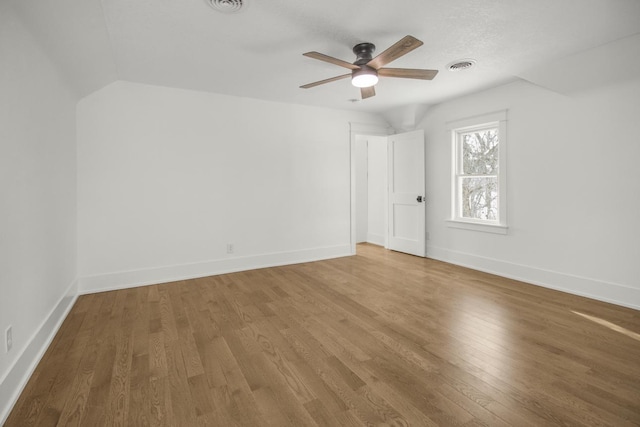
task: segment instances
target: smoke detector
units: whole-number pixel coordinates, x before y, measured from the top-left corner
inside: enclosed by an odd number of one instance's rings
[[[225,13],[237,13],[246,6],[248,0],[205,0],[206,3],[212,8],[217,11]]]
[[[462,59],[449,64],[447,67],[450,71],[455,72],[460,71],[467,70],[475,66],[477,62],[473,59]]]

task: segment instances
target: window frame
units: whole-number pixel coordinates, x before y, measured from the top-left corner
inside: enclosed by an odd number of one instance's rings
[[[448,227],[502,234],[507,234],[508,230],[507,221],[507,199],[506,195],[507,179],[507,167],[506,163],[507,153],[507,110],[505,110],[457,120],[447,123],[447,129],[450,135],[451,147],[451,208],[450,217],[447,221]],[[486,220],[461,217],[461,210],[460,189],[459,185],[460,177],[465,175],[460,173],[462,153],[462,136],[470,132],[488,129],[497,127],[498,133],[498,171],[497,175],[498,195],[498,211],[496,220]]]

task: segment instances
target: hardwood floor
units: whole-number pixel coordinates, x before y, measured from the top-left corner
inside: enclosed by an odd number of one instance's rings
[[[79,298],[9,416],[6,426],[102,425],[163,426],[360,426],[364,425],[427,426],[528,426],[533,425],[640,426],[640,312],[574,296],[434,261],[361,244],[355,257],[244,272],[83,296]]]

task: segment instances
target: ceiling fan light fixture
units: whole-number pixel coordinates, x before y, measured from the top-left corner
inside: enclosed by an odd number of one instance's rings
[[[356,56],[356,61],[351,63],[314,51],[303,53],[304,56],[333,64],[351,70],[349,73],[303,85],[299,88],[307,89],[351,77],[353,87],[359,87],[362,100],[376,96],[375,86],[378,82],[378,77],[389,77],[426,80],[431,80],[438,74],[438,70],[402,68],[384,68],[387,64],[403,56],[421,46],[423,42],[411,36],[407,35],[375,57],[372,55],[376,47],[371,43],[360,43],[354,46],[353,51]]]
[[[359,88],[365,88],[373,86],[378,83],[378,75],[377,70],[371,67],[365,65],[363,65],[359,68],[361,69],[353,70],[352,75],[352,85]]]

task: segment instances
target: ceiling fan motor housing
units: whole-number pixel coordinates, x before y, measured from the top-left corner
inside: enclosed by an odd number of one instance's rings
[[[361,43],[353,46],[353,52],[357,58],[353,65],[357,65],[361,66],[371,61],[373,53],[375,50],[375,45],[371,43]]]
[[[377,83],[378,79],[378,73],[376,69],[367,65],[372,59],[372,55],[375,50],[375,45],[371,43],[361,43],[353,46],[353,51],[357,58],[354,64],[361,68],[352,70],[352,84],[357,87],[370,87]]]

